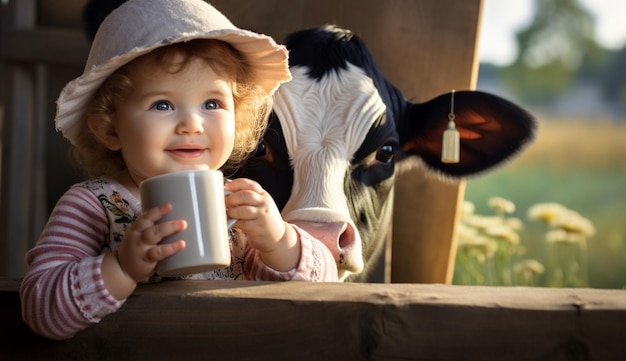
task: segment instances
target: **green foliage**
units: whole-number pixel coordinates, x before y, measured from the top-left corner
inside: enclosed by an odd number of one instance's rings
[[[532,22],[525,28],[520,30],[516,35],[518,54],[513,63],[501,69],[501,79],[504,85],[523,101],[529,104],[540,105],[547,105],[571,88],[581,78],[591,78],[602,79],[609,66],[612,53],[601,47],[594,38],[595,21],[591,14],[576,0],[535,0],[535,14]],[[626,79],[605,77],[606,87],[617,88],[612,82],[618,82],[617,89],[609,92],[621,98],[621,89],[626,88]],[[610,70],[623,74],[626,70],[614,67]]]
[[[551,62],[534,68],[532,68],[522,63],[516,63],[511,66],[503,68],[501,74],[501,79],[504,85],[515,94],[529,104],[549,104],[561,94],[571,87],[574,80],[572,72],[563,65],[563,63],[556,61]]]
[[[579,67],[585,54],[591,48],[596,47],[594,37],[595,20],[589,12],[581,6],[577,0],[535,0],[535,15],[530,25],[517,33],[517,40],[519,53],[515,64],[531,68],[539,67],[552,63],[560,63],[570,71]]]

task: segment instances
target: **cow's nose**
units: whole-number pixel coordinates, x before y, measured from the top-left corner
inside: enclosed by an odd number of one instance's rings
[[[353,254],[355,252],[354,248],[356,241],[356,234],[352,225],[346,222],[316,222],[310,221],[296,220],[289,222],[296,225],[326,245],[333,255],[339,266],[345,266],[351,268],[348,264],[350,258],[354,257]]]
[[[335,259],[341,279],[351,273],[360,273],[364,267],[364,262],[362,254],[362,242],[358,231],[345,213],[322,207],[312,207],[310,208],[302,208],[283,214],[284,220],[301,228],[326,245]]]

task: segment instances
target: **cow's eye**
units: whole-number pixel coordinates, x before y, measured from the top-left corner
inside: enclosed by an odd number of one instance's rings
[[[379,148],[379,149],[376,155],[376,160],[385,164],[388,164],[392,162],[394,158],[395,154],[394,148],[392,144],[386,144]]]
[[[267,149],[264,140],[261,140],[258,144],[255,150],[252,154],[253,157],[262,157],[266,155],[267,151]]]

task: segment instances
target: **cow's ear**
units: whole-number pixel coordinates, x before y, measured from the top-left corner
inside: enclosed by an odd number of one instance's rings
[[[507,100],[489,93],[474,91],[459,91],[454,93],[454,103],[452,107],[452,93],[445,94],[424,103],[411,104],[403,119],[397,124],[402,148],[407,156],[418,156],[431,168],[451,176],[466,176],[480,173],[498,165],[516,155],[535,139],[536,119],[523,108]],[[460,161],[456,163],[442,163],[441,158],[443,132],[447,129],[452,108],[456,127],[460,134]]]

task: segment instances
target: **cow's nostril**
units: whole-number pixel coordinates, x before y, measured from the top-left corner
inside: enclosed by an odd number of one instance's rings
[[[361,213],[359,219],[359,227],[363,227],[367,227],[369,223],[368,220],[367,216],[365,213]],[[363,228],[359,228],[361,229]]]
[[[339,236],[339,241],[338,239],[339,248],[343,250],[344,248],[348,247],[354,243],[355,239],[355,232],[353,227],[349,224],[347,224],[347,228],[346,226],[344,230]]]
[[[295,224],[325,244],[335,256],[338,262],[341,256],[347,256],[351,248],[353,248],[356,241],[356,235],[354,227],[350,224],[345,222],[316,222],[296,220],[292,220],[291,223]]]

